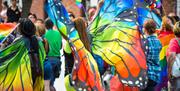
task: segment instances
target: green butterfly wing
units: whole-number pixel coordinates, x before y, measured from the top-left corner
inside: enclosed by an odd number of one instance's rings
[[[42,91],[44,90],[44,86],[43,81],[44,80],[43,76],[37,78],[35,82],[35,84],[33,84],[32,79],[31,66],[30,59],[28,53],[28,51],[25,45],[27,43],[28,43],[27,39],[23,38],[19,38],[12,44],[8,47],[1,51],[0,52],[0,91]],[[45,52],[44,50],[43,45],[40,41],[39,43],[39,57],[42,68],[43,68],[43,60],[45,60]]]

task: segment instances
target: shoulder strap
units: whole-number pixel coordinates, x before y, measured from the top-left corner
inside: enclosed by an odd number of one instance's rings
[[[178,41],[179,47],[180,45],[180,41],[177,37],[176,40]]]

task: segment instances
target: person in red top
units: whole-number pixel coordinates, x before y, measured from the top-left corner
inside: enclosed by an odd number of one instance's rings
[[[180,53],[180,46],[178,42],[180,41],[180,22],[177,22],[174,27],[173,31],[176,37],[176,38],[171,39],[169,46],[167,50],[167,56],[171,58],[169,59],[174,59],[173,55],[174,57],[175,55]],[[169,60],[167,57],[168,61],[170,61],[172,60]]]
[[[174,38],[170,42],[168,50],[169,52],[172,52],[178,54],[180,53],[180,46],[179,46],[178,40],[180,41],[180,37],[177,37],[177,39],[176,38]],[[169,53],[169,55],[172,53]],[[179,39],[177,40],[177,39]]]
[[[180,77],[172,77],[171,73],[173,61],[175,60],[176,55],[180,53],[180,22],[177,22],[174,27],[173,31],[176,37],[177,38],[173,38],[170,42],[169,46],[167,50],[167,55],[168,67],[169,77],[170,87],[170,91],[180,91]]]

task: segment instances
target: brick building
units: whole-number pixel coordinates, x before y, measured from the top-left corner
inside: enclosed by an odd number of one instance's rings
[[[44,18],[45,16],[44,9],[43,11],[44,4],[44,0],[33,0],[31,8],[31,12],[36,14],[38,18]],[[180,4],[180,3],[177,3],[177,1],[178,1],[180,2],[179,0],[166,0],[162,0],[163,2],[164,9],[167,15],[168,14],[171,12],[175,12],[178,13],[180,12],[180,11],[176,11],[178,10],[180,10],[179,8],[177,8],[179,5],[176,4]],[[72,12],[76,17],[79,16],[81,16],[80,9],[76,6],[75,1],[76,0],[62,0],[63,3],[68,11]],[[1,5],[2,1],[3,0],[0,0],[0,5]],[[86,0],[84,1],[88,1],[90,0]],[[0,6],[0,10],[1,10],[1,6]],[[20,1],[22,0],[18,0]],[[180,14],[177,14],[179,15],[180,15]]]
[[[43,19],[45,15],[44,8],[44,0],[33,0],[32,3],[31,7],[30,12],[36,14],[38,18],[39,18]]]
[[[180,0],[177,0],[177,15],[180,16]]]
[[[178,5],[177,0],[162,0],[163,4],[163,7],[166,13],[166,15],[167,15],[172,12],[173,12],[177,13],[177,9],[178,11],[177,6],[178,6],[177,3]]]
[[[36,14],[38,18],[44,18],[45,16],[44,7],[43,9],[44,5],[44,0],[33,0],[32,5],[30,10],[31,12]],[[76,17],[81,16],[80,9],[76,6],[75,1],[76,0],[62,0],[63,5],[66,7],[67,11],[69,11],[73,13]]]
[[[38,18],[43,18],[41,19],[45,18],[45,14],[44,10],[43,6],[44,8],[44,0],[32,0],[32,3],[30,11],[31,12],[36,14]],[[62,0],[62,2],[65,6],[67,10],[73,13],[76,17],[81,16],[80,9],[76,6],[75,1],[76,0]],[[3,0],[0,0],[0,11],[2,7],[1,5],[2,1]],[[23,0],[19,0],[19,3],[22,8],[21,4],[23,2],[21,1]],[[10,2],[10,0],[6,0],[9,2]]]
[[[2,5],[2,0],[0,0],[0,12],[2,8],[1,3]]]
[[[177,1],[179,0],[162,0],[163,6],[166,13],[167,14],[171,13],[172,12],[178,13],[177,10],[178,10],[177,7],[177,3],[178,5]],[[80,9],[76,6],[75,1],[76,0],[62,0],[63,3],[67,10],[71,12],[77,17],[77,16],[81,16]],[[39,17],[43,17],[44,16],[43,9],[43,1],[45,0],[33,0],[32,6],[31,8],[31,12],[36,13]],[[89,0],[84,0],[87,1]],[[93,1],[95,0],[90,0]]]

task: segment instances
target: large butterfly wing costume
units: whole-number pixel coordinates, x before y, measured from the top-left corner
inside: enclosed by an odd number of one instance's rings
[[[147,84],[146,79],[147,81],[146,72],[146,59],[144,54],[142,42],[143,38],[142,33],[143,35],[142,26],[144,21],[148,19],[152,19],[156,20],[156,22],[160,27],[160,21],[158,17],[146,7],[144,0],[106,0],[99,14],[95,19],[91,25],[90,29],[90,34],[92,42],[92,47],[93,53],[99,56],[104,60],[111,65],[115,66],[121,82],[128,85],[133,86],[143,87]],[[49,16],[54,22],[61,32],[61,34],[65,35],[67,38],[73,51],[75,59],[75,63],[71,79],[72,83],[76,89],[84,89],[84,88],[96,90],[98,87],[98,90],[101,89],[99,74],[97,70],[97,66],[95,61],[91,55],[84,47],[82,43],[79,39],[78,33],[74,28],[73,23],[69,19],[66,11],[64,7],[60,2],[60,0],[48,0],[48,3],[46,3],[46,10]],[[67,26],[66,28],[62,28],[61,26]],[[139,30],[136,30],[138,26]],[[65,29],[66,33],[63,32]]]
[[[93,53],[101,58],[96,60],[100,60],[102,59],[112,66],[114,66],[118,74],[119,78],[121,82],[130,86],[137,86],[141,88],[145,87],[147,83],[147,76],[146,69],[147,71],[146,62],[146,58],[144,52],[144,43],[143,45],[144,34],[142,29],[144,21],[148,19],[153,19],[156,23],[159,28],[161,24],[161,20],[148,8],[147,8],[149,4],[147,3],[143,0],[105,0],[103,5],[99,13],[94,20],[90,25],[88,31],[90,35],[91,44]]]
[[[27,46],[29,45],[29,41],[25,38],[22,37],[18,39],[13,43],[6,48],[1,51],[0,52],[0,91],[44,91],[44,79],[43,75],[36,78],[34,85],[32,79],[31,66],[30,58],[28,54],[28,50]],[[39,57],[42,69],[43,69],[43,62],[45,59],[45,53],[43,45],[40,41],[39,44]]]
[[[98,70],[98,68],[96,62],[93,57],[85,48],[82,42],[79,38],[78,32],[77,31],[74,27],[74,23],[70,21],[68,14],[64,7],[60,1],[61,0],[47,0],[45,7],[45,9],[47,13],[50,18],[54,23],[63,36],[64,37],[68,40],[69,43],[71,48],[74,55],[75,62],[72,73],[71,72],[70,78],[70,82],[76,90],[83,90],[85,89],[89,91],[102,91],[103,89],[101,82],[100,76]]]

